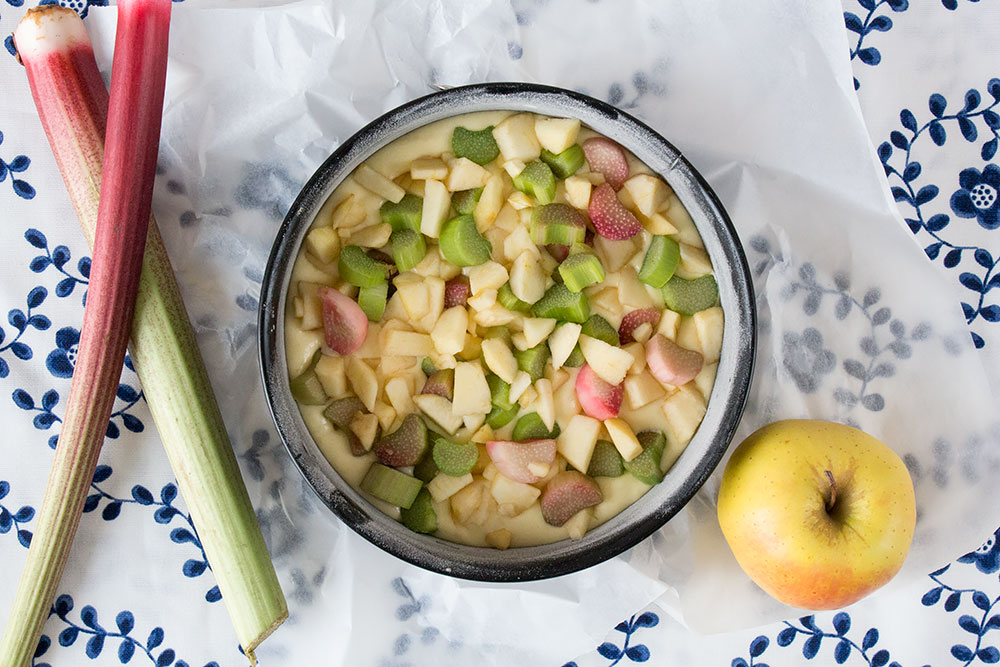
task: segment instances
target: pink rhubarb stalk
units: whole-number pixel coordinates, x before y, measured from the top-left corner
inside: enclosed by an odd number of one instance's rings
[[[51,472],[27,558],[0,646],[0,665],[27,665],[32,656],[67,561],[112,410],[133,316],[150,212],[165,82],[170,0],[121,0],[119,11],[108,117],[109,127],[90,281],[75,370]],[[34,21],[35,37],[23,46],[26,59],[61,70],[69,64],[59,49],[63,35],[45,31],[57,24],[42,19]],[[78,41],[78,35],[70,35],[67,41]]]
[[[159,231],[150,219],[131,332],[131,354],[149,406],[178,483],[204,547],[240,643],[252,663],[255,647],[287,618],[287,607],[248,495]],[[109,116],[109,99],[82,21],[74,11],[53,4],[30,10],[13,35],[26,71],[39,115],[87,241],[96,249],[95,230],[97,225],[105,134]],[[119,28],[127,12],[144,7],[120,2]],[[73,478],[86,490],[94,464],[88,461],[91,472]],[[166,48],[166,27],[156,33],[161,47]],[[23,638],[29,658],[36,644]],[[117,67],[120,46],[116,46],[114,76],[123,71]],[[13,636],[23,636],[28,627],[22,623]],[[147,155],[155,160],[155,139]],[[0,667],[20,664],[0,659]],[[123,336],[128,323],[115,330]],[[149,218],[148,200],[144,217]]]

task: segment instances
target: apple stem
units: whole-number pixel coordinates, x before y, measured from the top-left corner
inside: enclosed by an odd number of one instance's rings
[[[836,483],[831,471],[825,470],[824,472],[830,487],[830,495],[826,504],[826,509],[828,513],[832,511],[836,501]]]

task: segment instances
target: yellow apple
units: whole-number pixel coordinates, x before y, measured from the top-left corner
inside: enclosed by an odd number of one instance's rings
[[[835,609],[851,604],[887,583],[900,570],[913,539],[916,511],[912,481],[902,460],[886,445],[862,431],[837,423],[809,420],[789,420],[772,423],[751,434],[734,452],[724,471],[718,497],[718,516],[722,531],[739,564],[755,583],[775,598],[791,606],[808,609]]]

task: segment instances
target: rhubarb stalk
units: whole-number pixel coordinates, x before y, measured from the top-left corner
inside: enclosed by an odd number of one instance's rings
[[[162,240],[147,206],[145,216],[149,224],[131,331],[131,354],[159,434],[216,578],[239,642],[252,663],[254,648],[287,618],[287,607],[244,484]],[[87,241],[96,251],[102,239],[96,238],[105,131],[109,118],[109,99],[82,21],[74,11],[50,4],[29,11],[16,30],[14,40],[25,68],[39,115]],[[22,667],[32,655],[41,625],[30,627],[12,614],[2,647],[13,641],[24,647],[16,662],[6,660],[7,649],[0,649],[0,667]],[[133,3],[119,2],[119,31]],[[94,468],[91,462],[89,472],[73,481],[86,491]],[[88,312],[96,289],[93,278],[88,297]],[[117,76],[119,48],[116,44],[113,76]],[[50,600],[57,578],[47,578]],[[123,336],[129,327],[121,326],[112,331]],[[82,372],[78,361],[73,387]],[[39,525],[33,544],[44,533]],[[155,160],[155,142],[148,154]],[[56,452],[65,449],[62,438]],[[165,48],[166,29],[160,37]],[[58,457],[53,471],[60,469]]]

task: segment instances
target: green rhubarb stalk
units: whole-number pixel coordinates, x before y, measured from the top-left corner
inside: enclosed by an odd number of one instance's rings
[[[215,576],[240,643],[252,663],[255,647],[287,618],[287,608],[255,516],[159,231],[150,219],[132,325],[130,352],[159,434]],[[25,68],[39,114],[87,242],[94,248],[109,96],[97,67],[83,23],[75,12],[53,4],[30,10],[15,32],[14,40]],[[10,663],[0,658],[0,665],[21,667],[29,661],[38,640],[27,639],[28,620],[11,615],[11,622],[20,625],[13,640],[29,649],[24,661]],[[86,492],[94,466],[89,472],[73,479]],[[41,544],[45,533],[40,519],[32,542]],[[107,420],[94,419],[94,426],[103,435]],[[79,360],[73,383],[83,377]],[[127,324],[111,331],[125,335]],[[60,442],[57,452],[70,450]],[[87,304],[95,293],[93,281]],[[68,417],[62,432],[69,433]],[[69,551],[67,539],[60,548]],[[125,1],[118,6],[127,13]],[[149,154],[155,158],[155,144]]]

